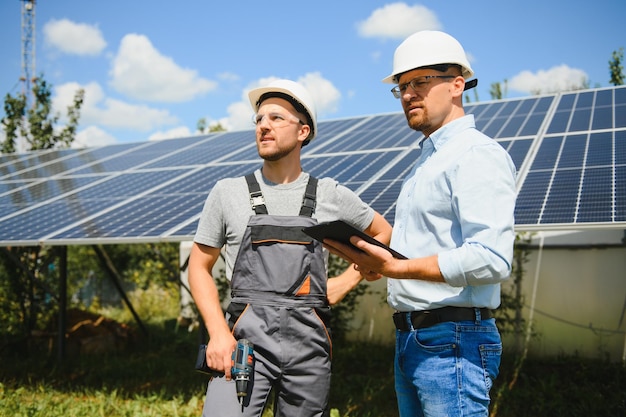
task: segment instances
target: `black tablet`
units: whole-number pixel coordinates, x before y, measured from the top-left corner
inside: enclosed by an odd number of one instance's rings
[[[303,228],[303,232],[321,242],[325,239],[330,239],[351,245],[349,238],[354,235],[359,237],[370,243],[383,248],[390,252],[395,258],[402,259],[407,259],[405,256],[388,247],[388,246],[359,230],[341,220],[334,221],[320,223],[314,226]]]

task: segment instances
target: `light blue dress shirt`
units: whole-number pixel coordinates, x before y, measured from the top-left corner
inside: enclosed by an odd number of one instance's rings
[[[498,308],[500,301],[500,283],[510,276],[514,241],[514,211],[516,196],[516,169],[509,155],[502,146],[476,129],[473,115],[466,115],[443,126],[422,142],[422,152],[413,169],[404,182],[397,201],[396,214],[390,246],[410,258],[419,258],[437,254],[440,270],[446,282],[436,283],[413,279],[388,279],[388,304],[397,311],[427,310],[447,306]]]

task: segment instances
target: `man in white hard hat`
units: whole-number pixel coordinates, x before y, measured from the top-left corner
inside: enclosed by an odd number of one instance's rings
[[[273,411],[276,416],[327,416],[331,369],[330,365],[331,343],[327,326],[331,304],[338,302],[361,281],[361,273],[350,267],[341,276],[328,279],[326,269],[328,252],[323,250],[322,245],[302,232],[302,228],[313,225],[320,221],[343,220],[384,242],[390,242],[391,225],[351,191],[330,178],[317,179],[301,170],[301,148],[317,136],[316,105],[303,85],[287,80],[278,80],[249,92],[256,128],[256,146],[264,165],[247,176],[220,180],[212,189],[205,203],[193,244],[189,264],[189,281],[192,294],[209,333],[206,359],[208,367],[224,373],[224,377],[213,377],[208,384],[203,416],[261,416],[273,388],[275,401]],[[254,374],[242,402],[238,400],[235,384],[231,379],[231,355],[239,339],[246,339],[254,345]],[[224,317],[211,271],[225,245],[226,276],[230,281],[232,299]]]
[[[420,142],[421,154],[404,182],[398,198],[390,247],[411,259],[403,260],[393,258],[388,252],[355,237],[352,241],[367,254],[362,254],[336,242],[326,246],[355,263],[368,280],[388,277],[388,303],[396,312],[393,317],[396,330],[395,384],[400,415],[404,417],[487,416],[490,400],[489,391],[498,373],[502,348],[500,336],[491,311],[500,305],[500,285],[511,273],[514,239],[514,209],[516,197],[515,167],[508,154],[499,144],[476,129],[473,115],[465,115],[462,103],[463,91],[476,85],[471,67],[461,44],[450,35],[437,31],[420,31],[408,37],[395,51],[392,74],[382,81],[397,84],[391,91],[400,101],[410,127],[424,135]]]

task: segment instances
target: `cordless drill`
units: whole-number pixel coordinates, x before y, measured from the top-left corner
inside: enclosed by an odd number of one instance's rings
[[[246,339],[240,339],[237,343],[235,351],[233,351],[231,365],[231,374],[236,384],[237,397],[240,403],[247,394],[248,390],[248,384],[254,370],[254,361],[253,344]]]

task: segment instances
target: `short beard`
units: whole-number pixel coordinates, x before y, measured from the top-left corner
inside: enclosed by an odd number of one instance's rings
[[[429,120],[428,114],[425,109],[422,109],[422,116],[407,116],[407,122],[410,128],[417,131],[422,132],[428,129],[431,125],[430,118]]]
[[[296,147],[294,147],[287,149],[281,148],[276,150],[272,152],[267,152],[261,153],[260,148],[258,151],[259,156],[265,161],[274,162],[279,160],[287,156],[292,152],[293,152]]]

